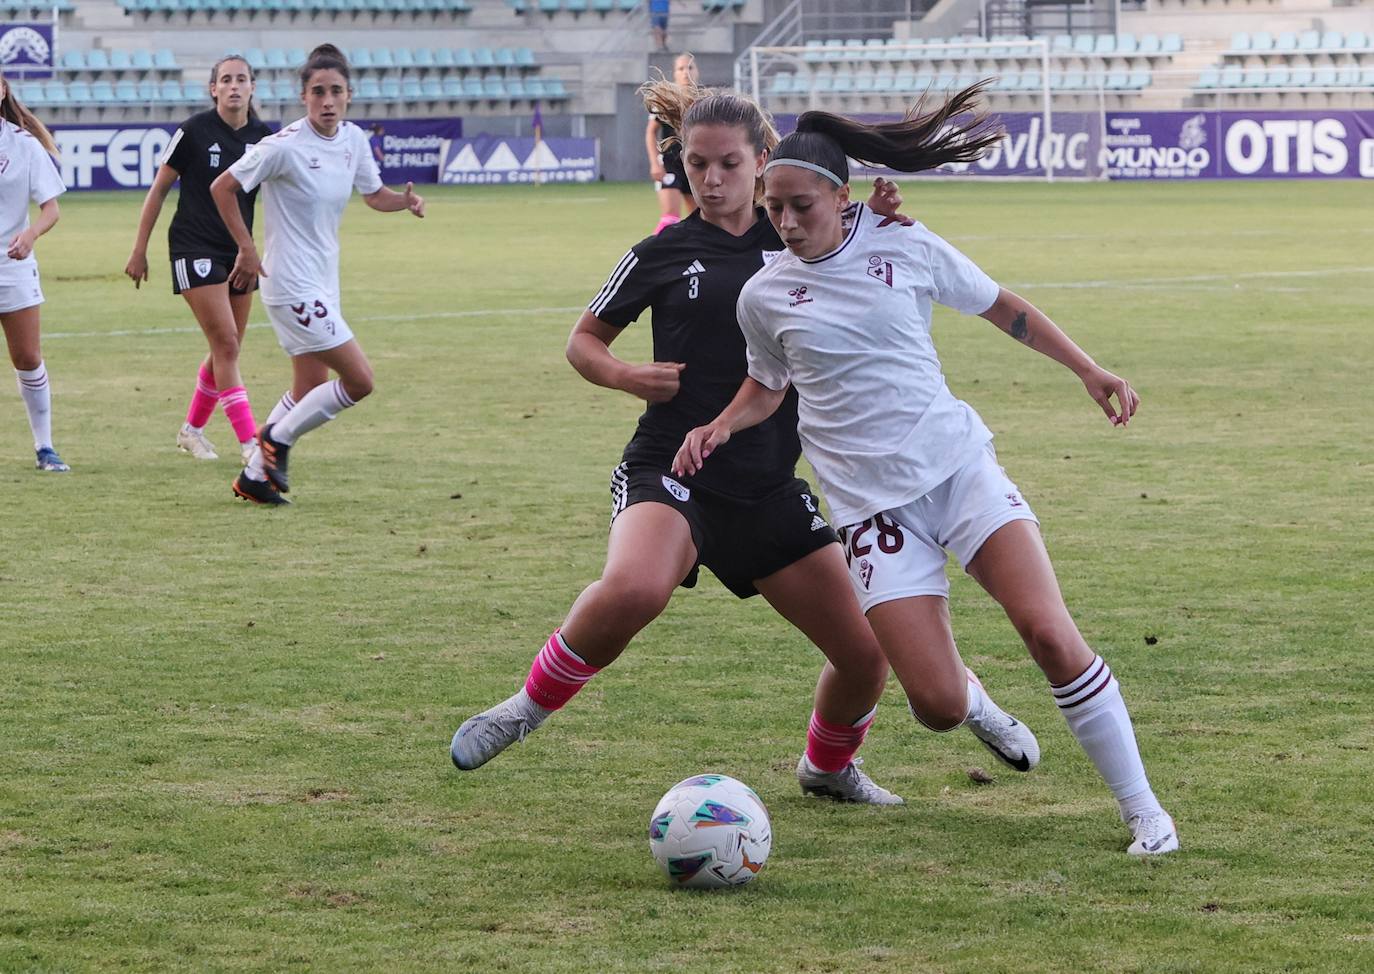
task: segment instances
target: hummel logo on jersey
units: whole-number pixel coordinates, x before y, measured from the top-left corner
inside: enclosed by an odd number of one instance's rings
[[[818,515],[812,518],[810,529],[813,532],[823,529],[827,526],[827,522],[821,517]]]
[[[690,489],[684,486],[666,475],[662,475],[661,480],[664,488],[676,499],[680,502],[686,502],[690,496]]]
[[[893,282],[893,271],[891,262],[885,260],[879,256],[875,255],[868,258],[867,274],[891,287]]]
[[[681,276],[689,276],[704,273],[705,269],[700,260],[694,260],[681,274]]]
[[[790,302],[789,307],[796,307],[802,304],[814,301],[814,299],[806,296],[807,292],[807,288],[803,286],[798,288],[789,290],[787,295],[794,299]]]

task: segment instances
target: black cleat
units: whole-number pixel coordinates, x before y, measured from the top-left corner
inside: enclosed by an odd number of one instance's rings
[[[270,436],[274,425],[269,424],[261,428],[258,435],[259,445],[261,449],[264,471],[271,484],[281,493],[289,492],[287,468],[290,446],[275,440]]]
[[[257,481],[249,478],[242,471],[232,483],[232,490],[236,497],[261,505],[286,505],[292,503],[285,498],[268,481]]]

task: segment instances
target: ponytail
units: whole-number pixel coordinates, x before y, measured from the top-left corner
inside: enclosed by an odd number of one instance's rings
[[[795,132],[784,138],[772,155],[771,159],[794,159],[816,165],[833,174],[843,183],[849,183],[848,157],[868,167],[884,167],[910,173],[934,169],[948,163],[972,163],[1005,135],[1002,129],[979,104],[979,98],[992,82],[988,78],[951,95],[933,111],[923,112],[924,96],[901,121],[869,124],[828,112],[812,111],[800,115]],[[969,117],[961,121],[952,121],[967,112]]]
[[[9,80],[0,75],[0,80],[4,81],[5,94],[0,103],[0,117],[23,129],[35,138],[51,156],[57,157],[59,153],[52,135],[45,125],[22,103]]]

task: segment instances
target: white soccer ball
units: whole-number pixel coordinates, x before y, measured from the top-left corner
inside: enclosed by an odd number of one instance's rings
[[[649,827],[650,848],[654,858],[676,888],[711,889],[742,885],[753,880],[765,864],[771,848],[771,825],[765,805],[752,789],[733,778],[718,774],[702,774],[683,780],[667,791],[654,810]]]

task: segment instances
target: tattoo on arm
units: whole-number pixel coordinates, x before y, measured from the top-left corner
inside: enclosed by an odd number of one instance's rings
[[[1033,344],[1033,340],[1030,336],[1026,313],[1023,311],[1019,311],[1011,324],[1009,332],[1012,337],[1029,345]]]

